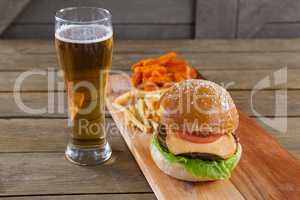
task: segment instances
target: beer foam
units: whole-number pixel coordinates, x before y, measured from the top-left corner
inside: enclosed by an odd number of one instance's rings
[[[112,37],[113,34],[112,29],[103,25],[93,24],[91,25],[64,25],[57,29],[55,33],[55,38],[62,41],[70,43],[76,43],[83,44],[101,42],[106,40]]]

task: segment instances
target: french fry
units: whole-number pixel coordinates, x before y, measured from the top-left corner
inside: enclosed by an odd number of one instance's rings
[[[119,104],[113,102],[112,105],[113,107],[124,114],[124,116],[128,115],[125,113],[127,113],[127,109],[126,107]],[[126,126],[128,126],[130,122],[130,121],[128,117],[124,117],[124,122]]]
[[[145,103],[149,110],[153,110],[154,111],[158,109],[159,99],[158,97],[153,97],[155,96],[147,98],[144,99]]]
[[[125,117],[126,117],[138,128],[143,132],[147,132],[147,127],[143,124],[137,119],[136,118],[132,113],[127,110],[124,112],[125,114],[124,118]]]
[[[157,121],[156,123],[154,120],[149,120],[153,128],[153,131],[156,133],[158,130],[159,125]]]
[[[135,117],[139,122],[143,123],[143,119],[142,118],[138,113],[137,109],[135,105],[131,105],[128,107],[128,111],[134,116],[135,116]]]
[[[114,108],[118,109],[120,112],[121,110],[124,115],[125,120],[125,124],[128,125],[130,121],[141,130],[144,131],[146,131],[146,129],[144,125],[137,119],[136,119],[135,115],[131,112],[125,107],[119,104],[114,103],[112,104]]]
[[[143,91],[137,90],[125,93],[115,99],[113,103],[114,107],[124,113],[125,122],[126,126],[130,128],[135,127],[141,131],[145,133],[152,133],[157,131],[159,115],[158,117],[158,106],[160,97],[163,93],[163,91],[157,91],[154,93],[147,93]]]
[[[139,99],[137,102],[137,109],[138,113],[142,119],[145,126],[147,127],[151,126],[150,125],[146,117],[145,111],[145,107],[144,102],[142,99]]]
[[[129,100],[132,98],[132,94],[131,92],[127,92],[117,97],[114,101],[115,104],[123,105],[123,106],[128,104]]]

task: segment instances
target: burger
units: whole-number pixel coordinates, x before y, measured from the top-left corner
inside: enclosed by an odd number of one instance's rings
[[[229,93],[222,87],[215,83],[210,81],[192,79],[194,80],[187,80],[177,83],[168,89],[162,96],[159,103],[159,107],[160,125],[156,134],[153,136],[150,148],[152,157],[157,166],[165,173],[175,178],[187,181],[208,181],[224,179],[228,179],[231,175],[232,170],[235,168],[241,157],[242,152],[242,148],[235,133],[238,127],[239,121],[238,113],[235,105]]]

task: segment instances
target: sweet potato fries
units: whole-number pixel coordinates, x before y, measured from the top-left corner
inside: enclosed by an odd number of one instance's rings
[[[190,67],[186,61],[182,59],[177,58],[176,52],[171,52],[156,58],[148,59],[144,59],[132,65],[132,83],[134,87],[141,89],[145,91],[152,91],[157,89],[170,87],[174,82],[179,82],[183,80],[189,79],[193,79],[197,78],[197,72],[194,68]]]

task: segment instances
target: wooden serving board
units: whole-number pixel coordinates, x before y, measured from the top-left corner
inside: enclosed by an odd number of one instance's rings
[[[294,157],[286,150],[268,133],[255,122],[242,112],[240,112],[240,121],[238,133],[243,149],[242,159],[234,171],[230,180],[196,183],[187,182],[174,179],[163,173],[155,164],[151,157],[149,148],[151,135],[139,132],[137,133],[125,127],[124,126],[124,119],[121,112],[114,109],[111,104],[114,98],[126,91],[130,90],[130,85],[127,79],[120,76],[115,75],[110,77],[109,94],[109,99],[107,106],[123,137],[150,185],[159,200],[169,200],[173,199],[188,200],[200,199],[209,200],[220,200],[224,199],[233,200],[253,199],[258,200],[262,199],[295,200],[300,200],[300,161]]]

